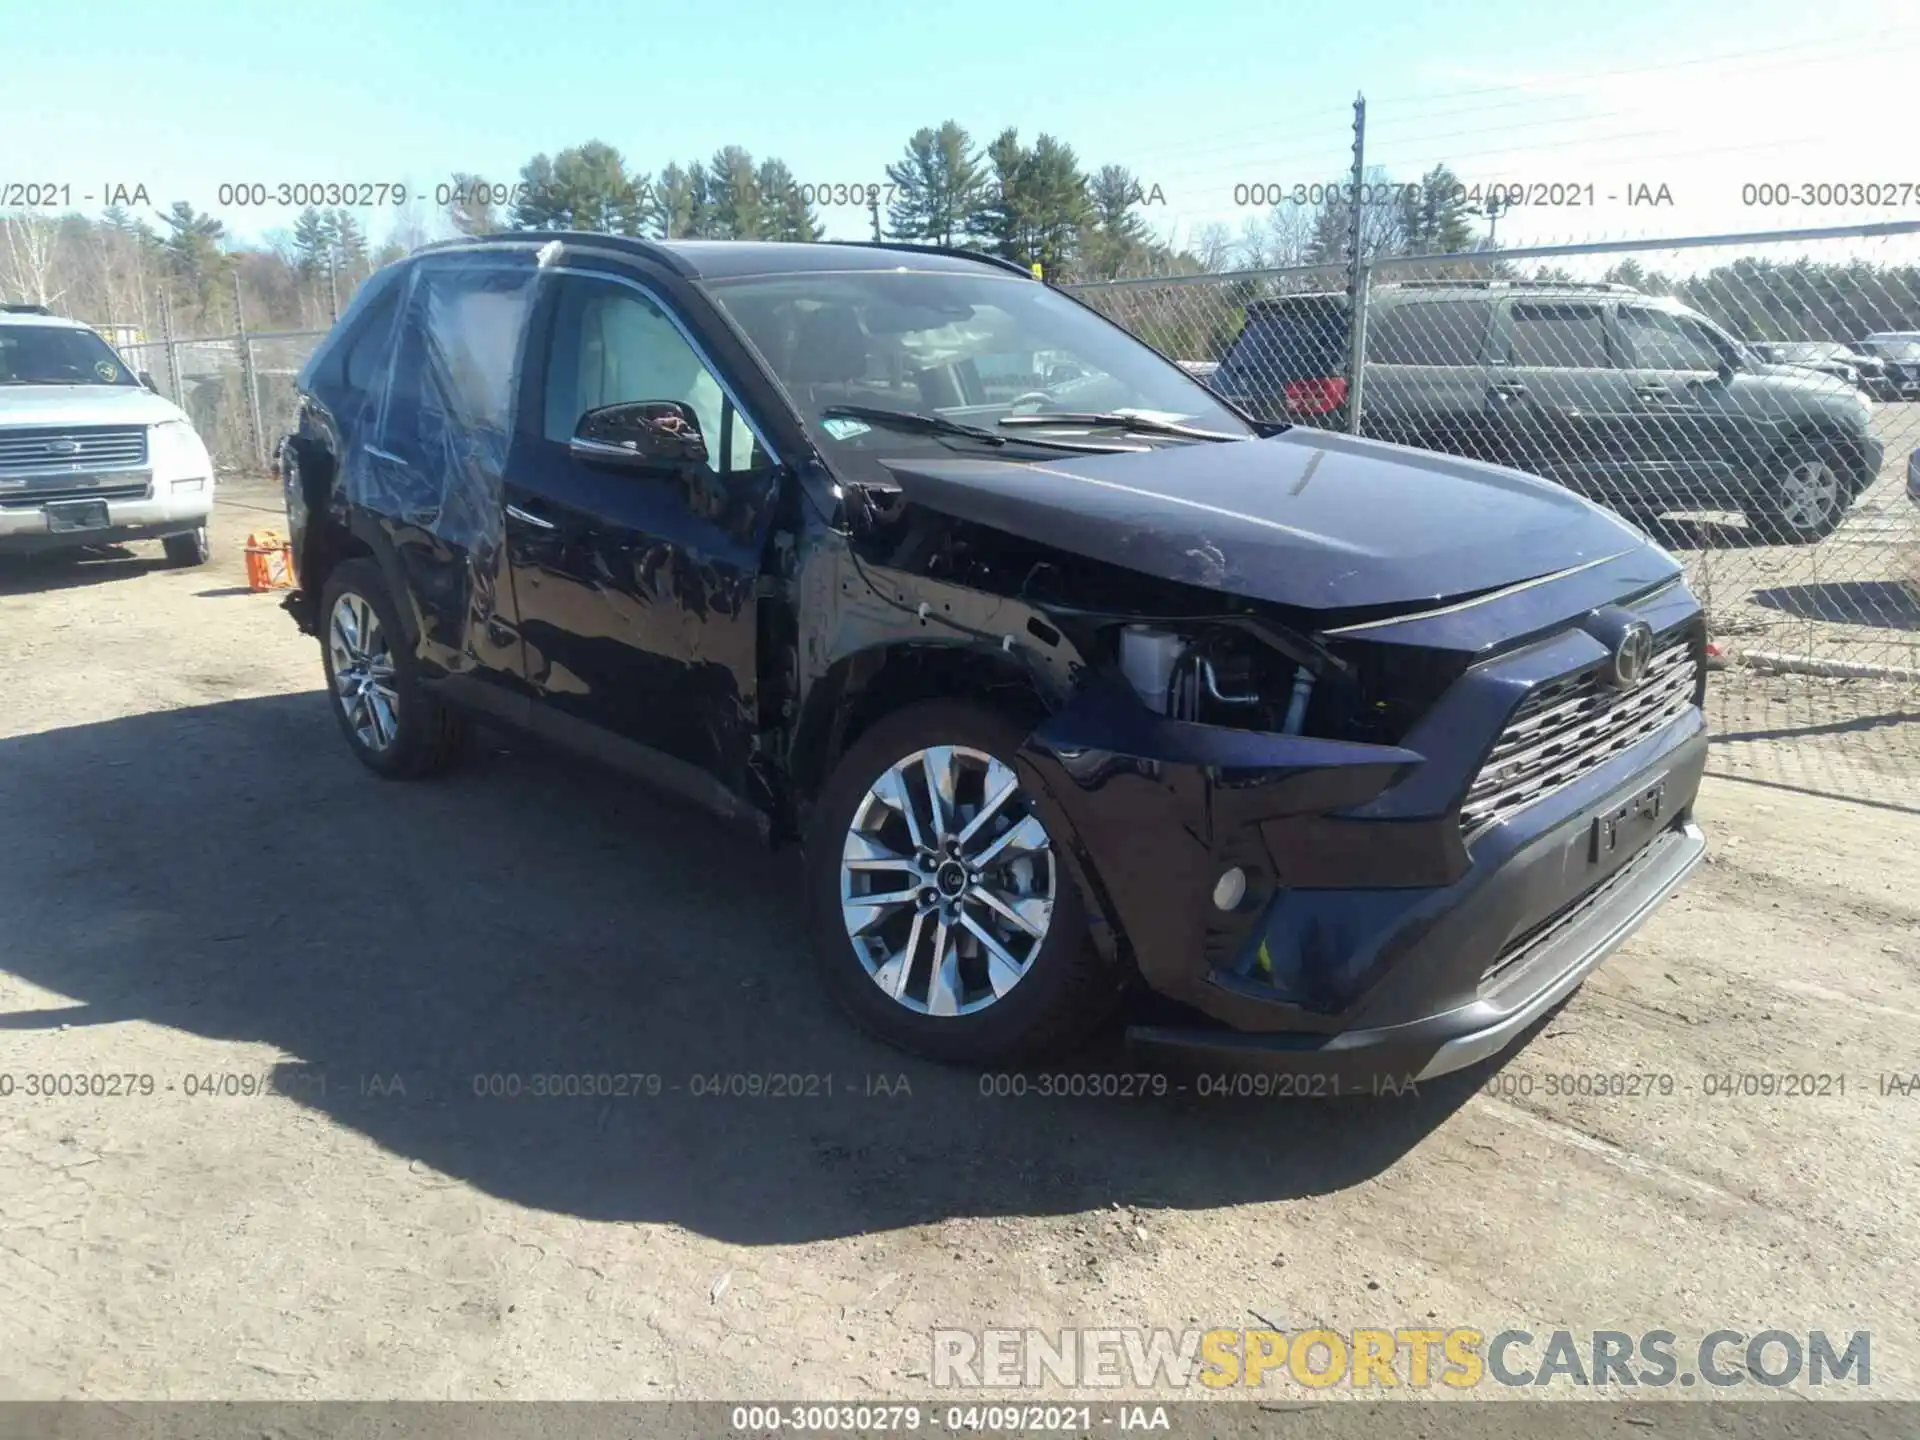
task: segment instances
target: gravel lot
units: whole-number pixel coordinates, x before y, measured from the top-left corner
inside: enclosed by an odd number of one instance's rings
[[[324,706],[316,646],[241,579],[240,537],[279,516],[270,488],[227,488],[210,568],[180,573],[143,559],[0,567],[0,1073],[15,1082],[0,1107],[0,1398],[636,1398],[928,1396],[932,1327],[1428,1325],[1531,1329],[1871,1331],[1873,1396],[1920,1398],[1920,1094],[1882,1093],[1883,1075],[1920,1069],[1920,814],[1910,804],[1841,802],[1786,784],[1712,778],[1701,802],[1712,862],[1505,1066],[1390,1099],[1330,1103],[983,1099],[978,1076],[913,1063],[863,1040],[831,1009],[797,947],[796,867],[706,820],[562,758],[493,747],[475,767],[434,785],[386,785],[353,763]],[[512,1100],[475,1095],[476,1075],[657,1074],[657,1098]],[[697,1097],[698,1077],[770,1072],[833,1076],[831,1098]],[[1549,1077],[1576,1072],[1672,1076],[1672,1094],[1630,1099],[1548,1095]],[[1777,1099],[1738,1093],[1741,1074],[1844,1075],[1845,1094]],[[32,1075],[135,1076],[121,1096],[29,1096]],[[1738,742],[1759,773],[1792,774],[1797,742],[1758,734]],[[1102,1048],[1074,1068],[1124,1064]]]

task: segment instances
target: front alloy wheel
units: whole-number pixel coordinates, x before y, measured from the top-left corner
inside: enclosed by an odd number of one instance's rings
[[[873,983],[893,1002],[915,1013],[938,1017],[974,1014],[998,1002],[1026,977],[1049,932],[1058,880],[1052,842],[1010,768],[980,749],[948,745],[922,748],[890,765],[867,790],[846,833],[842,849],[840,902],[845,931]]]
[[[1132,970],[1092,942],[1074,839],[1013,767],[1030,727],[977,702],[926,699],[880,718],[840,757],[810,807],[804,861],[809,937],[829,990],[865,1029],[894,1045],[936,1059],[976,1065],[1060,1058],[1109,1016],[1124,993]]]
[[[1802,453],[1789,458],[1763,508],[1749,512],[1749,521],[1757,527],[1766,543],[1806,544],[1821,540],[1838,528],[1852,495],[1837,463],[1829,456]]]

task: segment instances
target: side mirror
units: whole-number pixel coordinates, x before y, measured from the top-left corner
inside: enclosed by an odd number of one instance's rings
[[[1738,371],[1742,368],[1737,360],[1731,355],[1723,355],[1717,372],[1720,379],[1724,382],[1731,382]]]
[[[157,394],[158,390],[154,378],[150,372],[142,370],[138,372],[138,382],[150,391]]]
[[[619,403],[590,410],[581,417],[569,446],[570,453],[582,462],[642,470],[673,470],[707,463],[707,446],[695,413],[681,401],[657,400]]]

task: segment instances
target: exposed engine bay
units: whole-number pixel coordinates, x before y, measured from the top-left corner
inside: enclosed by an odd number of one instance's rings
[[[1329,643],[1310,627],[1314,618],[1279,606],[1224,596],[1071,553],[906,502],[897,492],[868,492],[865,522],[852,550],[869,563],[1025,603],[1060,627],[1088,666],[1123,677],[1146,709],[1175,721],[1392,745],[1458,674],[1464,662],[1430,652],[1410,654],[1359,642]]]

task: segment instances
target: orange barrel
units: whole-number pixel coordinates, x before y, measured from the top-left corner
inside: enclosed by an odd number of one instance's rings
[[[290,542],[277,532],[269,530],[249,533],[245,543],[246,571],[250,590],[261,591],[291,587],[296,583]]]

